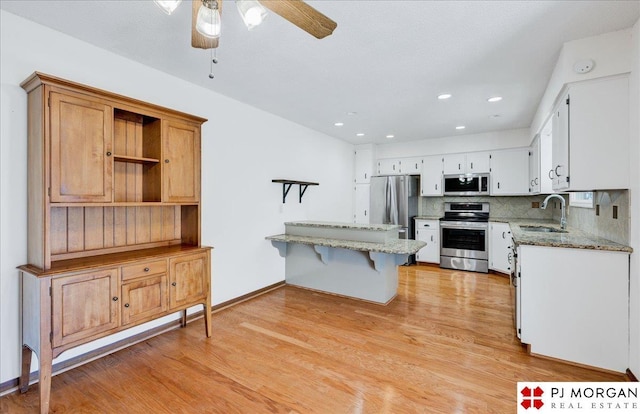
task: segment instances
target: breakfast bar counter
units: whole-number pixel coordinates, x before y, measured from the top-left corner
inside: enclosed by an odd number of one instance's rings
[[[397,267],[407,262],[409,255],[414,254],[426,244],[422,241],[399,239],[399,225],[370,225],[347,223],[311,221],[285,222],[285,234],[266,237],[285,259],[285,278],[287,284],[382,304],[386,304],[396,296],[398,283]]]

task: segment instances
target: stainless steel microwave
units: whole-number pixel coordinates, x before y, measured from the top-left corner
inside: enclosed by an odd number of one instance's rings
[[[444,175],[444,195],[465,196],[474,196],[489,195],[489,174],[453,174],[451,175]]]

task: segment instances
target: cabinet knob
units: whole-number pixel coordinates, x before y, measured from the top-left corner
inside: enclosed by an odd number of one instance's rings
[[[561,168],[561,165],[557,165],[554,170],[555,175],[559,177],[563,174],[558,173],[558,169]]]
[[[115,297],[115,296],[111,299],[115,302],[118,301],[118,297]]]
[[[169,159],[165,159],[164,161],[165,163],[169,163],[171,161]]]
[[[149,267],[145,267],[144,270],[144,272],[149,272],[150,270],[150,268]]]
[[[106,151],[106,156],[111,156],[112,154],[112,152],[108,151],[107,153]]]
[[[177,283],[176,282],[172,282],[171,285],[175,287],[176,285],[177,287]]]
[[[551,170],[550,170],[548,175],[549,177],[549,179],[553,180],[553,171],[554,173],[553,169]]]
[[[129,305],[131,304],[128,303],[124,304],[124,306],[125,308],[129,308],[131,306]]]

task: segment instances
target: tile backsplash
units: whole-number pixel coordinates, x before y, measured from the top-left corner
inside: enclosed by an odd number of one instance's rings
[[[550,209],[544,210],[532,207],[533,202],[541,203],[546,196],[540,195],[535,196],[491,197],[420,197],[419,211],[419,215],[426,216],[444,216],[444,202],[486,202],[490,203],[490,218],[518,218],[541,219],[553,219],[553,213]]]
[[[598,191],[594,193],[595,204],[599,206],[599,215],[596,215],[596,208],[582,208],[569,205],[569,195],[563,195],[567,203],[567,225],[594,235],[616,242],[627,245],[629,244],[629,198],[627,190],[610,190],[608,191]],[[520,218],[554,220],[559,222],[561,215],[560,203],[551,201],[549,207],[545,210],[532,207],[532,203],[542,203],[546,196],[542,195],[534,196],[490,197],[420,197],[418,215],[439,217],[444,215],[444,202],[490,202],[490,218],[507,218],[511,219]],[[614,219],[614,206],[617,210],[617,219]]]
[[[567,222],[568,226],[578,228],[588,233],[623,244],[629,244],[629,226],[630,222],[629,211],[629,196],[627,190],[606,190],[594,192],[594,208],[582,208],[573,206],[569,206],[567,210]],[[553,211],[553,219],[560,221],[561,212],[559,204]],[[614,216],[614,210],[617,210],[617,220]],[[568,195],[564,195],[568,205]],[[596,215],[597,210],[599,214]]]

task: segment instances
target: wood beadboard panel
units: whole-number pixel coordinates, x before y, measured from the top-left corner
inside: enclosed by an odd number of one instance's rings
[[[139,202],[143,201],[143,166],[140,164],[116,161],[114,164],[114,200],[117,202]],[[141,117],[132,119],[124,119],[118,118],[114,119],[114,154],[135,157],[143,157],[143,127],[141,121]]]
[[[52,255],[63,255],[69,253],[107,249],[118,247],[145,245],[152,243],[180,242],[181,221],[180,206],[136,206],[132,207],[55,207],[51,209],[51,247]]]

